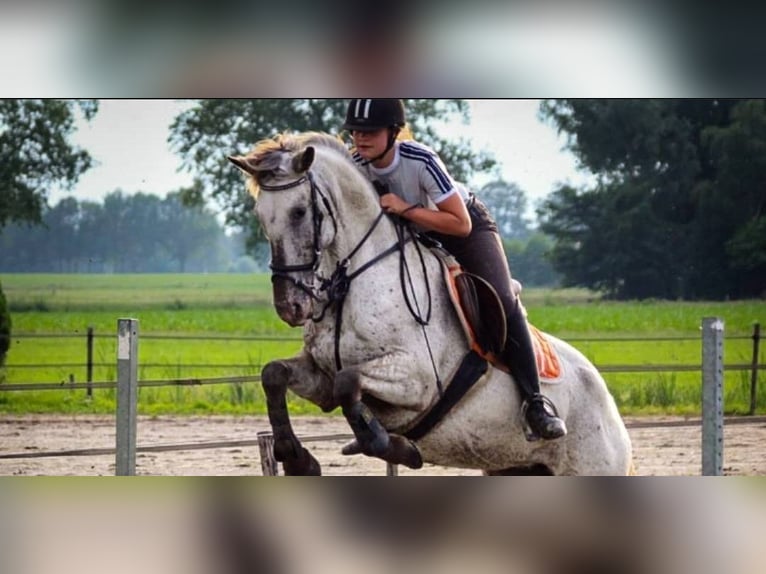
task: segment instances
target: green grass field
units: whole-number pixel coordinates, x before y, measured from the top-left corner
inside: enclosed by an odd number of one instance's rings
[[[113,381],[116,375],[116,319],[129,316],[140,320],[139,379],[199,378],[259,374],[262,365],[274,358],[290,356],[300,349],[300,330],[290,329],[278,319],[271,305],[271,285],[268,275],[6,275],[0,277],[12,314],[14,336],[5,371],[0,373],[6,383],[63,382],[62,390],[25,392],[0,391],[0,412],[114,413],[114,390],[96,389],[90,399],[83,390],[67,390],[67,381],[85,382],[86,334],[88,326],[94,327],[94,381]],[[766,321],[766,304],[762,301],[708,303],[646,302],[603,302],[584,290],[527,290],[522,294],[533,325],[569,341],[601,368],[616,365],[701,364],[700,322],[703,316],[721,316],[726,323],[725,364],[749,364],[752,358],[752,323]],[[695,414],[700,412],[700,372],[655,372],[621,373],[603,372],[623,414],[656,413]],[[265,413],[265,404],[259,383],[196,386],[140,388],[139,410],[142,414],[187,413]],[[750,371],[726,371],[725,402],[726,412],[746,412],[749,407]],[[766,412],[766,372],[759,373],[758,411]],[[294,397],[291,405],[295,412],[319,413],[316,408]],[[689,337],[683,341],[619,341],[620,338]],[[260,337],[266,336],[281,340],[224,340],[228,337]],[[184,339],[151,338],[158,335],[188,337]],[[762,344],[759,362],[763,363],[766,352]],[[196,336],[217,338],[212,340],[187,339]],[[52,334],[66,337],[28,337]],[[611,338],[609,342],[585,340]]]

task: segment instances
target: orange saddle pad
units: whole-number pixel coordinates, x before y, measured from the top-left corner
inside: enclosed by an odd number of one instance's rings
[[[541,379],[556,379],[560,377],[561,373],[561,366],[558,357],[544,333],[529,323],[528,325],[533,344],[539,375]]]
[[[482,349],[478,344],[475,331],[468,318],[465,309],[462,307],[455,278],[462,273],[462,269],[453,256],[442,250],[432,249],[432,252],[441,260],[445,281],[449,294],[467,338],[471,348],[498,368],[507,371],[507,367],[499,362],[496,356]],[[551,381],[559,378],[561,374],[561,366],[558,358],[546,335],[532,325],[528,323],[529,330],[533,345],[539,376],[541,380]]]

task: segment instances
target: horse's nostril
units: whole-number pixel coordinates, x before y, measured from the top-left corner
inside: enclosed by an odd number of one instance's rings
[[[293,306],[293,315],[297,317],[300,316],[301,310],[301,308],[299,304],[298,303],[294,303]]]

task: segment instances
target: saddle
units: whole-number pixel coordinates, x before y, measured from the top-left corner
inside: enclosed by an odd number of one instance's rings
[[[452,255],[439,246],[431,246],[431,250],[441,262],[446,285],[462,327],[469,342],[470,349],[499,369],[508,372],[508,367],[498,358],[506,343],[506,320],[504,308],[494,287],[481,277],[465,271]],[[557,356],[542,332],[532,325],[528,324],[540,377],[550,383],[561,376],[561,367]],[[514,279],[512,283],[513,292],[518,298],[522,288],[520,283]],[[522,311],[526,318],[526,310],[522,307]]]
[[[488,363],[508,373],[508,367],[498,358],[504,347],[507,333],[505,311],[496,290],[484,279],[463,270],[455,258],[439,245],[426,244],[441,262],[445,281],[453,304],[468,341],[470,347],[445,389],[436,400],[410,428],[400,434],[411,440],[417,441],[433,429],[487,371]],[[560,364],[552,348],[541,332],[529,324],[540,378],[550,382],[560,381],[561,369]],[[514,280],[512,287],[516,296],[521,292],[521,284]],[[526,312],[522,306],[522,311],[526,318]]]
[[[446,286],[471,350],[488,359],[499,354],[504,347],[506,338],[506,320],[504,308],[494,287],[482,278],[466,271],[451,254],[439,246],[431,246],[431,250],[441,262]]]

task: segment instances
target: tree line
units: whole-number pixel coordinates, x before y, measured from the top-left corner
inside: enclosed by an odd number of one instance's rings
[[[126,272],[222,272],[251,271],[259,268],[253,259],[246,256],[242,234],[227,234],[211,210],[201,207],[187,207],[181,201],[179,192],[170,193],[163,198],[147,193],[125,194],[118,190],[107,195],[102,202],[80,201],[72,197],[63,198],[54,206],[42,210],[40,225],[14,224],[7,226],[0,235],[0,270],[11,272],[121,273]]]
[[[597,176],[597,184],[589,188],[558,187],[538,210],[542,230],[555,239],[550,259],[566,284],[588,287],[620,299],[734,299],[766,296],[766,103],[762,100],[552,100],[544,102],[541,112],[569,137],[569,146],[582,164]]]
[[[591,288],[613,298],[716,299],[762,297],[766,286],[766,105],[763,100],[650,100],[544,100],[539,117],[550,122],[568,138],[568,146],[583,167],[594,175],[595,185],[576,188],[568,185],[557,186],[537,209],[539,230],[523,239],[505,235],[513,271],[524,283],[529,281],[518,265],[526,257],[549,263],[563,285]],[[199,208],[215,207],[230,228],[243,231],[252,250],[262,248],[262,238],[240,175],[224,161],[227,154],[244,152],[258,140],[284,130],[338,132],[346,108],[344,99],[282,99],[220,100],[198,100],[169,126],[169,140],[185,169],[193,173],[195,185],[179,192],[174,200]],[[51,183],[71,186],[90,164],[88,153],[67,143],[77,109],[88,118],[97,112],[97,102],[2,100],[0,108],[0,239],[9,233],[11,223],[41,221]],[[408,119],[415,138],[435,148],[457,179],[468,182],[477,173],[496,173],[497,160],[464,140],[446,141],[438,135],[438,123],[470,120],[465,100],[407,100]],[[146,228],[147,237],[155,237],[154,246],[136,251],[109,264],[128,271],[139,261],[150,261],[160,250],[180,268],[183,256],[170,245],[161,245],[156,229]],[[509,200],[510,185],[499,185],[499,196]],[[498,219],[503,219],[501,208],[492,207]]]
[[[247,242],[245,234],[226,230],[211,209],[198,205],[185,205],[182,200],[183,191],[171,192],[164,198],[144,193],[126,194],[118,190],[106,195],[103,202],[63,198],[56,205],[44,208],[38,225],[16,223],[8,225],[0,236],[0,271],[13,272],[91,273],[236,272],[268,271],[268,244],[262,240]],[[478,191],[483,199],[498,215],[497,219],[514,274],[529,286],[553,286],[559,279],[542,255],[551,246],[550,240],[530,229],[529,221],[522,215],[527,209],[527,197],[518,186],[497,180]]]

